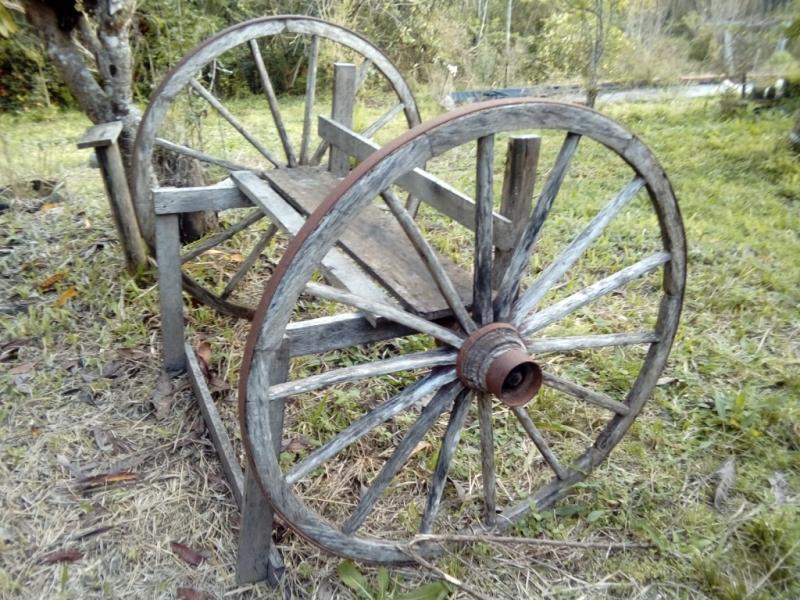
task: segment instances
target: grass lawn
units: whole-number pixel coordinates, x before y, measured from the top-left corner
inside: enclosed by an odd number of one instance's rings
[[[721,116],[718,100],[600,106],[600,110],[624,123],[652,148],[671,180],[681,207],[688,243],[688,277],[682,321],[666,372],[639,418],[609,459],[552,510],[531,515],[517,527],[516,535],[597,542],[634,542],[648,546],[621,551],[562,546],[476,544],[440,559],[437,566],[474,589],[496,597],[623,597],[800,598],[800,160],[787,149],[795,103]],[[166,406],[156,393],[159,371],[158,303],[156,286],[139,287],[125,275],[98,172],[87,166],[88,154],[73,145],[87,124],[81,114],[0,115],[0,188],[8,185],[11,207],[0,214],[0,566],[0,597],[173,597],[180,586],[219,596],[282,597],[264,586],[237,588],[234,573],[239,516],[191,395],[179,380]],[[418,589],[420,598],[437,597],[430,570],[405,567],[387,571],[339,561],[281,529],[280,546],[287,564],[286,588],[299,597],[389,597]],[[206,307],[192,304],[187,315],[193,343],[211,346],[220,410],[235,428],[235,386],[247,324],[218,316]],[[611,174],[594,189],[583,183],[609,169],[598,149],[589,145],[563,193],[564,210],[553,219],[550,241],[542,240],[540,261],[554,256],[607,199],[605,191],[618,183]],[[618,252],[624,243],[648,252],[655,228],[644,204],[604,236],[579,272],[559,291],[564,294],[636,259]],[[304,442],[338,429],[360,410],[355,396],[336,391],[313,412],[290,414],[287,436]],[[628,294],[581,313],[569,325],[575,330],[601,319],[613,331],[619,315],[644,324],[652,321],[653,282],[645,281]],[[641,356],[617,349],[584,356],[569,373],[593,372],[608,394],[619,390]],[[564,407],[544,394],[536,419],[567,455],[578,450],[565,426]],[[321,473],[307,492],[354,494],[352,481]],[[510,452],[497,460],[507,483],[535,451]],[[455,229],[434,240],[439,250],[459,262],[464,249]],[[473,489],[448,489],[449,506],[466,513]],[[203,551],[204,559],[197,567],[180,558],[172,541]],[[417,506],[400,494],[393,517],[418,520]],[[454,468],[464,480],[473,481],[475,455],[461,454]],[[391,440],[368,436],[359,457],[382,452]],[[35,179],[56,182],[56,192],[43,199],[26,183]],[[468,181],[447,158],[429,168]],[[433,446],[415,459],[421,473],[436,462]],[[295,374],[325,367],[306,359],[293,363]],[[243,100],[237,107],[256,123],[264,116]],[[300,126],[300,103],[288,109],[290,129]],[[213,265],[200,259],[190,269],[213,276]],[[718,486],[722,466],[733,475],[726,491]],[[544,146],[542,164],[551,164],[557,146]],[[356,350],[335,355],[342,365],[358,358]],[[435,231],[437,219],[423,211],[420,222]],[[478,439],[475,424],[464,433],[465,444]],[[72,560],[55,560],[61,550],[75,551]],[[570,421],[591,428],[588,415]],[[424,105],[423,117],[437,112],[433,105]],[[121,480],[103,480],[109,473],[124,474]],[[452,586],[449,597],[468,597]],[[363,579],[367,592],[352,591]]]

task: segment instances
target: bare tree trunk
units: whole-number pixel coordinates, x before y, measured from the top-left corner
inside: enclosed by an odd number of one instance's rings
[[[586,105],[590,107],[594,107],[599,90],[599,75],[601,63],[605,48],[605,25],[604,21],[605,13],[603,4],[604,0],[595,0],[594,21],[594,33],[587,76]]]
[[[504,87],[508,87],[509,83],[509,75],[511,55],[511,23],[513,8],[513,0],[507,0],[506,11],[505,36],[505,62],[504,83]]]
[[[793,130],[790,134],[790,142],[792,149],[796,152],[800,153],[800,113],[798,113]]]

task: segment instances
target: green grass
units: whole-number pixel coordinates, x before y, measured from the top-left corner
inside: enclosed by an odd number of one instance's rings
[[[536,554],[536,569],[548,590],[570,585],[562,570],[590,585],[607,579],[624,595],[647,591],[669,597],[792,598],[800,595],[800,322],[800,160],[786,148],[794,105],[787,104],[722,119],[715,100],[601,107],[603,111],[626,124],[652,148],[673,183],[686,226],[689,254],[688,278],[682,322],[665,376],[634,426],[608,460],[555,509],[528,517],[517,529],[523,535],[573,539],[614,539],[653,542],[654,551]],[[92,394],[110,405],[122,384],[96,375],[123,348],[149,351],[144,372],[138,376],[139,395],[149,395],[156,372],[157,302],[154,288],[139,289],[123,275],[97,172],[83,166],[87,156],[72,145],[86,123],[82,117],[68,113],[21,117],[0,116],[1,184],[41,177],[65,182],[62,210],[36,211],[35,201],[20,199],[1,217],[0,244],[15,250],[0,259],[4,304],[31,301],[33,306],[15,316],[0,315],[3,339],[35,340],[9,366],[32,360],[37,364],[29,378],[0,371],[0,429],[4,482],[20,480],[31,467],[31,424],[44,422],[49,454],[72,452],[90,458],[92,449],[43,415],[55,406],[75,421],[91,418],[92,407],[73,401],[76,374],[65,367],[78,354]],[[618,163],[588,143],[581,147],[572,180],[566,184],[537,255],[537,268],[555,255],[619,186]],[[658,230],[646,202],[636,202],[583,259],[580,269],[550,299],[561,297],[654,249]],[[652,324],[657,278],[651,278],[575,316],[563,325],[563,332],[618,331],[621,326]],[[323,396],[300,399],[288,418],[288,432],[317,444],[364,412],[357,394],[344,388]],[[559,451],[570,457],[587,445],[579,433],[597,431],[603,417],[547,390],[537,401],[533,415]],[[624,393],[642,358],[634,348],[582,353],[558,368],[609,393]],[[212,342],[216,372],[234,386],[246,325],[217,317],[209,310],[195,305],[189,312],[192,339]],[[523,582],[532,564],[522,552],[509,567],[492,547],[475,547],[439,565],[481,589],[480,569]],[[342,456],[372,474],[415,415],[405,415]],[[512,487],[518,471],[533,468],[536,450],[511,444],[520,434],[514,423],[496,416],[497,438],[510,444],[498,458],[500,477]],[[32,574],[20,550],[0,540],[0,595],[23,590]],[[397,350],[390,344],[326,356],[324,364],[309,358],[294,362],[295,374],[346,365]],[[427,211],[420,216],[442,252],[461,262],[470,239],[455,227],[436,234],[437,220]],[[465,482],[477,478],[477,424],[469,423],[452,473]],[[736,479],[722,512],[713,508],[714,471],[730,456],[736,459]],[[429,166],[469,189],[475,175],[457,165],[472,149],[462,148]],[[424,481],[436,459],[435,435],[412,459],[406,481]],[[187,426],[179,419],[152,423],[152,434],[163,443],[175,439]],[[246,147],[224,135],[213,141],[213,117],[207,117],[208,145],[222,144],[238,161]],[[141,397],[128,402],[123,423],[150,422]],[[455,521],[475,515],[481,506],[471,499],[459,504],[448,487]],[[422,511],[420,501],[409,501],[398,512],[398,528],[410,526]],[[150,541],[130,538],[125,556],[148,555]],[[246,112],[249,125],[257,126],[268,118],[242,101],[234,107]],[[780,505],[770,483],[780,473],[786,479],[786,501]],[[41,281],[61,269],[68,275],[50,291],[40,290]],[[324,471],[310,481],[305,491],[332,489]],[[408,380],[402,377],[370,392],[384,398]],[[542,154],[542,171],[549,166],[559,143],[547,141]],[[72,285],[79,295],[61,308],[54,301]],[[413,337],[400,343],[406,351],[424,348],[428,340]],[[194,268],[216,278],[219,262],[199,262]],[[323,314],[331,308],[303,301],[302,314]],[[290,129],[298,130],[300,102],[288,109]],[[344,481],[343,497],[357,496],[359,479]],[[298,576],[310,586],[318,573],[300,568]],[[231,403],[220,403],[227,419],[234,422]],[[373,588],[382,573],[365,569]],[[53,475],[49,466],[40,470],[43,482]],[[77,597],[87,582],[72,583]],[[543,589],[519,583],[529,594]],[[369,123],[366,113],[356,115],[358,123]],[[236,543],[225,538],[227,553]],[[297,458],[283,454],[287,466]],[[425,105],[424,117],[436,110]]]

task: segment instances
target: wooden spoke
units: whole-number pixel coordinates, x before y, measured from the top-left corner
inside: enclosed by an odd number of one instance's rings
[[[318,166],[321,162],[325,154],[328,150],[330,146],[329,142],[322,140],[318,145],[316,149],[309,160],[308,164],[311,166]]]
[[[662,251],[654,254],[577,292],[537,313],[519,326],[521,333],[527,335],[539,330],[557,321],[594,300],[655,269],[670,260],[670,253]]]
[[[535,425],[524,407],[513,407],[512,410],[530,438],[534,443],[544,459],[554,472],[559,479],[565,479],[568,474],[561,465],[545,440],[543,435]]]
[[[371,314],[384,317],[390,320],[407,326],[420,332],[430,335],[439,340],[457,348],[461,347],[464,339],[452,331],[408,312],[390,305],[351,294],[326,285],[314,283],[308,283],[305,288],[306,292],[315,296],[354,307]]]
[[[261,211],[256,209],[243,219],[220,232],[212,236],[191,250],[181,256],[181,264],[185,263],[215,247],[262,219],[266,215]]]
[[[515,324],[519,325],[530,312],[534,310],[546,293],[555,285],[583,254],[586,250],[600,235],[611,221],[636,195],[646,182],[640,177],[635,177],[606,207],[602,209],[582,232],[578,235],[564,252],[552,262],[539,277],[526,291],[514,306]]]
[[[436,466],[430,485],[425,508],[420,527],[420,533],[430,533],[438,510],[452,459],[454,455],[472,398],[472,393],[467,390],[463,390],[455,401],[440,448]]]
[[[295,483],[313,471],[325,462],[361,438],[382,423],[417,403],[428,395],[435,392],[444,385],[454,381],[456,377],[454,370],[450,369],[446,371],[432,373],[406,389],[401,393],[373,409],[310,454],[290,470],[286,477],[287,483],[291,484]]]
[[[161,138],[154,138],[155,145],[179,154],[187,156],[206,163],[218,166],[229,171],[248,170],[248,167],[225,159],[221,159],[186,146]]]
[[[257,42],[254,38],[248,42],[259,74],[263,90],[267,98],[271,113],[284,149],[288,164],[291,168],[297,165],[297,160],[292,147],[283,121],[278,102],[272,83],[265,66],[262,55]]]
[[[630,410],[626,404],[614,400],[602,394],[587,389],[547,372],[543,373],[543,383],[549,387],[560,391],[584,401],[610,410],[620,415],[625,415],[629,414]]]
[[[660,336],[654,332],[635,332],[631,333],[611,334],[541,338],[531,340],[526,343],[527,350],[534,354],[553,352],[567,352],[594,348],[655,343],[660,340]]]
[[[528,223],[510,260],[501,282],[495,302],[495,316],[497,320],[507,321],[511,310],[512,303],[516,295],[521,278],[530,261],[531,254],[540,234],[543,225],[548,216],[554,201],[560,189],[581,136],[574,133],[568,132],[535,207],[531,218]]]
[[[393,478],[408,459],[418,444],[444,411],[450,406],[456,396],[462,389],[460,382],[456,381],[441,388],[408,431],[392,455],[385,464],[342,527],[342,532],[347,535],[351,535],[361,526],[371,510]]]
[[[239,268],[226,285],[219,298],[227,299],[239,284],[243,278],[256,262],[278,230],[278,227],[274,224],[270,224],[270,226],[264,231]]]
[[[478,401],[481,453],[483,486],[484,494],[484,520],[487,525],[492,526],[496,520],[496,475],[494,455],[494,441],[492,419],[492,396],[488,394],[478,394]]]
[[[300,159],[300,164],[304,165],[309,164],[309,150],[310,138],[313,125],[312,119],[315,97],[320,38],[316,35],[311,38],[306,86],[303,127],[301,144]]]
[[[366,57],[358,67],[356,82],[356,90],[360,89],[366,79],[373,64],[372,60]]]
[[[312,391],[335,384],[358,381],[372,377],[403,371],[451,365],[455,364],[456,353],[452,351],[441,349],[416,353],[349,367],[340,368],[316,375],[274,385],[269,388],[268,395],[270,401],[289,397],[295,395]]]
[[[387,191],[381,195],[422,259],[450,308],[451,308],[463,330],[469,334],[476,330],[476,325],[464,306],[464,303],[434,250],[424,236],[416,223],[403,205],[393,192]]]
[[[201,85],[196,79],[190,80],[190,85],[194,91],[203,98],[237,131],[265,158],[276,167],[284,167],[273,154],[265,147],[251,134],[246,129],[211,92]]]
[[[473,286],[473,310],[476,321],[481,325],[490,324],[493,316],[492,302],[493,240],[493,173],[494,151],[494,135],[481,137],[477,141],[476,182],[475,241]]]
[[[366,138],[371,138],[397,115],[403,111],[405,107],[403,103],[399,103],[388,110],[376,120],[362,131],[360,135]]]

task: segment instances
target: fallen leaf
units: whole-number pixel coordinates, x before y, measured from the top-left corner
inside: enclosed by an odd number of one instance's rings
[[[80,478],[79,482],[81,487],[84,491],[101,487],[111,484],[123,482],[134,481],[138,479],[138,475],[134,472],[126,471],[121,472],[111,473],[104,473],[92,476]]]
[[[183,600],[211,600],[212,596],[205,592],[197,590],[193,588],[183,587],[178,587],[176,591],[176,595],[178,599]]]
[[[213,393],[216,392],[226,391],[230,390],[230,385],[225,381],[215,376],[211,376],[208,382],[209,391]]]
[[[669,385],[678,381],[679,380],[675,377],[662,377],[657,380],[656,385],[661,386]]]
[[[121,374],[125,367],[125,363],[122,361],[115,360],[106,364],[103,368],[101,373],[102,377],[111,379],[116,378]]]
[[[156,419],[162,419],[168,416],[170,412],[173,403],[174,397],[172,381],[169,375],[165,371],[161,371],[154,390],[150,400],[155,410]]]
[[[282,450],[283,451],[296,454],[304,451],[311,448],[313,446],[304,438],[300,437],[296,437],[291,439],[283,445]]]
[[[78,532],[71,537],[75,541],[84,540],[104,533],[114,529],[115,525],[108,525],[106,526],[102,526],[96,527]]]
[[[26,339],[15,339],[17,340],[12,340],[0,346],[0,362],[5,362],[16,359],[19,353],[19,349],[29,344],[31,342]]]
[[[40,206],[40,211],[42,212],[46,212],[59,207],[59,205],[55,203],[48,202],[44,203]]]
[[[64,562],[73,562],[81,559],[83,556],[82,552],[74,548],[64,549],[51,552],[45,555],[40,559],[40,563],[45,564],[50,564]]]
[[[38,438],[41,434],[43,429],[39,426],[33,425],[31,427],[31,436],[34,438]]]
[[[735,480],[735,457],[729,457],[714,474],[717,480],[717,485],[715,489],[713,500],[714,507],[721,513],[723,509],[728,497],[729,492],[733,485]]]
[[[97,427],[93,429],[93,435],[96,443],[98,447],[101,451],[105,452],[113,448],[113,445],[111,441],[111,437],[108,432],[103,429]]]
[[[34,367],[36,363],[33,361],[21,363],[10,369],[8,373],[12,375],[26,374],[30,372]]]
[[[38,288],[42,291],[48,291],[53,287],[59,282],[63,280],[68,274],[64,271],[59,271],[47,277],[43,281],[38,284]]]
[[[149,353],[140,349],[136,348],[123,348],[118,351],[118,355],[122,358],[129,360],[136,361],[141,361],[149,359],[150,357]]]
[[[179,542],[171,541],[170,546],[171,550],[180,558],[185,562],[193,566],[198,566],[208,558],[203,554]]]
[[[197,346],[196,353],[200,367],[206,379],[210,379],[210,369],[212,353],[211,345],[208,342],[204,341]]]
[[[65,455],[61,454],[56,454],[56,462],[68,471],[72,477],[76,478],[80,478],[87,477],[83,470],[73,465],[69,459]]]
[[[228,260],[229,260],[233,262],[240,263],[244,261],[245,259],[243,255],[238,253],[232,253],[227,256]]]
[[[78,296],[78,293],[75,287],[71,286],[61,293],[55,303],[58,306],[64,306],[69,300]]]

